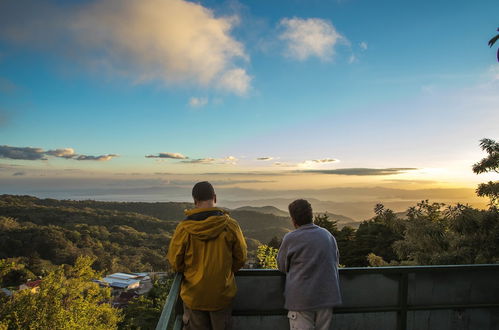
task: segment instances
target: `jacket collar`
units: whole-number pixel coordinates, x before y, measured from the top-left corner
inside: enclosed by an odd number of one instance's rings
[[[312,228],[316,226],[314,223],[310,223],[306,224],[300,226],[295,230],[304,230]]]
[[[209,217],[214,216],[219,216],[223,215],[227,213],[228,212],[224,210],[216,207],[213,207],[209,208],[197,208],[183,211],[186,215],[186,216],[185,220],[189,220],[200,221],[204,220]]]

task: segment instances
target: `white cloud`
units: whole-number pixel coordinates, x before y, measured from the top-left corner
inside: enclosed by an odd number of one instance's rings
[[[360,48],[364,51],[368,49],[368,45],[367,42],[363,41],[359,43]]]
[[[182,163],[195,164],[211,164],[217,160],[213,158],[203,158],[199,159],[185,160],[181,161]]]
[[[327,158],[323,159],[318,159],[312,160],[312,162],[319,163],[324,163],[339,162],[339,160],[337,159],[330,158]]]
[[[274,166],[285,167],[294,167],[297,165],[289,163],[278,162],[274,162]]]
[[[149,158],[153,158],[172,159],[186,159],[190,158],[180,153],[162,152],[155,155],[147,155],[144,157]]]
[[[233,156],[229,156],[224,158],[223,158],[222,162],[225,163],[233,165],[236,165],[239,160],[239,159]]]
[[[240,68],[236,68],[228,71],[224,73],[220,79],[219,86],[220,88],[230,90],[235,93],[240,95],[244,95],[248,92],[250,88],[251,78],[246,72],[246,71]]]
[[[212,11],[198,3],[182,0],[118,0],[92,1],[79,5],[58,6],[55,0],[40,2],[36,0],[18,0],[0,4],[0,38],[19,43],[31,47],[39,47],[97,67],[100,73],[105,69],[120,76],[127,76],[135,82],[160,81],[167,84],[190,85],[219,89],[240,94],[247,93],[251,80],[245,69],[238,62],[245,62],[249,60],[243,45],[231,35],[231,31],[238,22],[238,17],[216,17]]]
[[[319,168],[323,168],[323,166],[333,163],[339,162],[339,160],[337,159],[329,158],[326,158],[322,159],[306,160],[296,165],[300,168],[308,169]]]
[[[87,160],[94,161],[108,161],[112,159],[112,158],[119,157],[119,155],[113,154],[109,154],[105,155],[96,156],[84,155],[78,155],[75,157],[72,158],[78,160],[83,161]]]
[[[201,107],[202,107],[208,104],[208,98],[200,97],[191,97],[189,100],[189,106],[196,108]]]
[[[330,60],[334,54],[334,47],[340,42],[345,40],[343,36],[337,32],[331,22],[323,19],[313,18],[306,19],[296,18],[285,18],[280,21],[280,25],[284,30],[280,36],[281,39],[287,42],[287,47],[286,56],[299,60],[305,60],[311,57],[315,56],[323,60]]]
[[[48,155],[49,155],[57,157],[66,158],[72,158],[76,156],[74,149],[70,148],[62,148],[64,149],[60,149],[50,150],[45,153]]]

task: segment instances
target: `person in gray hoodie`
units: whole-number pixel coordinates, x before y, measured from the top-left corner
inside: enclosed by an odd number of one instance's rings
[[[338,269],[339,261],[339,253],[334,236],[328,231],[314,224],[313,219],[312,207],[307,200],[299,199],[291,203],[288,208],[295,230],[285,235],[278,253],[277,260],[279,270],[286,274],[285,293],[285,307],[288,311],[288,316],[291,329],[304,330],[314,329],[319,330],[329,330],[331,326],[334,306],[341,304]]]

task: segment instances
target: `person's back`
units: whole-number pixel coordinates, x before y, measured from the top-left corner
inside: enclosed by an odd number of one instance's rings
[[[181,297],[184,303],[184,329],[230,329],[231,302],[236,293],[236,287],[234,273],[243,266],[246,259],[246,245],[241,231],[237,222],[228,215],[224,210],[214,207],[216,199],[213,189],[209,183],[201,182],[200,186],[208,189],[212,194],[196,196],[196,185],[193,190],[196,208],[186,211],[186,219],[180,222],[176,229],[171,241],[168,253],[168,259],[173,269],[184,274],[181,289]]]
[[[312,210],[310,204],[304,200],[298,200],[290,204],[289,208],[296,230],[285,235],[278,254],[278,265],[280,270],[286,274],[285,295],[285,308],[289,310],[288,315],[292,329],[329,329],[332,318],[333,307],[342,303],[339,286],[338,265],[338,251],[335,238],[326,230],[313,224],[312,219]]]

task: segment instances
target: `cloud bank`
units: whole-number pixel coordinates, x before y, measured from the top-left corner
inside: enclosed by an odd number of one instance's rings
[[[72,60],[76,58],[100,70],[104,68],[118,75],[128,76],[136,83],[151,81],[159,81],[169,84],[190,84],[208,88],[212,87],[243,95],[249,90],[251,78],[239,62],[243,63],[249,60],[242,44],[231,36],[231,31],[238,23],[238,17],[216,17],[212,11],[198,3],[181,0],[122,0],[90,1],[81,5],[56,6],[56,1],[17,0],[0,2],[0,38],[31,47],[37,47],[56,52]]]
[[[344,168],[342,169],[318,170],[307,170],[302,172],[311,173],[327,174],[338,175],[364,176],[393,175],[408,172],[406,171],[418,170],[418,168]]]
[[[105,161],[112,160],[110,159],[114,158],[119,156],[115,154],[109,154],[97,156],[86,155],[76,154],[72,148],[67,148],[50,150],[46,151],[44,149],[35,147],[16,147],[4,145],[0,145],[0,158],[8,159],[23,160],[48,160],[47,156],[53,157],[77,160],[82,161],[82,160]]]
[[[279,37],[282,40],[286,42],[286,48],[285,56],[302,61],[315,56],[324,61],[329,60],[334,56],[334,48],[339,42],[347,40],[342,35],[338,33],[332,23],[327,20],[315,18],[304,19],[300,18],[285,18],[280,21],[280,25],[283,30]]]

